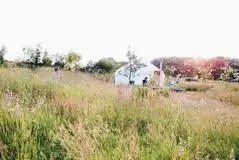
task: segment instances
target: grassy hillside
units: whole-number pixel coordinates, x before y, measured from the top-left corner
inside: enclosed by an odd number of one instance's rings
[[[25,69],[0,69],[0,159],[102,159],[160,159],[233,159],[239,152],[239,120],[238,116],[239,110],[239,85],[219,82],[205,82],[200,84],[198,88],[206,88],[199,92],[190,92],[195,90],[192,89],[185,93],[169,93],[169,96],[165,96],[164,92],[147,90],[142,92],[148,92],[148,96],[143,98],[138,89],[135,89],[132,98],[125,98],[125,93],[124,88],[120,89],[111,84],[96,80],[94,77],[85,74],[64,72],[62,81],[56,83],[52,83],[52,71],[49,69],[41,69],[36,71],[32,71]],[[191,83],[189,88],[195,88]]]

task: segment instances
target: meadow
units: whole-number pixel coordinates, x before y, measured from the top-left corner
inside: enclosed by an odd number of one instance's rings
[[[0,159],[7,160],[15,159],[58,160],[64,159],[87,160],[97,159],[101,160],[136,159],[180,160],[191,159],[195,160],[208,159],[234,159],[239,153],[239,84],[214,81],[194,82],[186,83],[181,86],[187,90],[183,93],[177,93],[166,90],[156,90],[135,88],[130,97],[124,96],[124,90],[119,92],[119,87],[103,80],[104,78],[81,73],[63,72],[63,79],[58,82],[52,82],[52,69],[44,68],[33,71],[28,69],[18,68],[2,68],[0,72]]]

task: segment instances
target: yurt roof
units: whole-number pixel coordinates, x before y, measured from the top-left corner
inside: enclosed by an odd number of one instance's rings
[[[146,61],[141,62],[146,65],[146,66],[139,69],[136,73],[148,73],[152,71],[160,71],[160,69],[150,62]],[[122,70],[123,72],[124,69],[128,64],[118,69],[115,73],[115,74],[119,74],[117,73]]]

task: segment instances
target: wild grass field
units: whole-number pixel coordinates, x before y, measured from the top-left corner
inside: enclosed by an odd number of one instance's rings
[[[62,80],[56,83],[52,83],[52,70],[46,68],[33,71],[27,69],[13,68],[0,69],[0,159],[7,160],[17,159],[56,160],[66,159],[87,160],[96,159],[103,160],[151,159],[166,160],[171,159],[178,160],[191,159],[195,160],[208,159],[234,159],[239,153],[239,84],[212,81],[186,84],[182,86],[189,91],[182,93],[146,89],[146,91],[135,88],[131,98],[119,97],[119,88],[112,84],[101,81],[97,77],[78,73],[64,72]],[[147,96],[141,94],[147,91]]]

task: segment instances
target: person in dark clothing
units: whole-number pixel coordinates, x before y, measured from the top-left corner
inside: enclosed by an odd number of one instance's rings
[[[134,85],[135,83],[135,82],[131,80],[129,83],[129,85]]]
[[[59,70],[56,66],[54,70],[56,71],[54,72],[56,72],[60,71]]]
[[[146,86],[148,82],[147,79],[149,78],[145,77],[143,81],[143,86]]]

